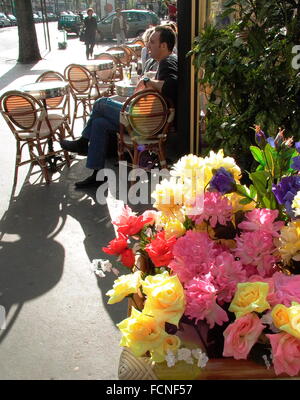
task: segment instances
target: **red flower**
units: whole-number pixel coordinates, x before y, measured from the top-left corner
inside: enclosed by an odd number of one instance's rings
[[[125,267],[132,268],[135,262],[135,257],[133,252],[132,249],[128,248],[122,252],[121,255],[121,261]]]
[[[172,251],[173,246],[176,242],[176,238],[177,237],[173,236],[167,240],[165,238],[165,232],[163,231],[157,234],[156,236],[145,248],[155,266],[158,267],[163,266],[167,266],[173,258]]]
[[[123,208],[122,212],[113,222],[114,225],[118,226],[118,232],[123,234],[125,235],[132,236],[136,234],[141,231],[145,224],[149,223],[153,220],[152,216],[147,218],[143,217],[143,215],[138,217],[127,205]]]
[[[118,255],[122,253],[128,247],[127,244],[127,238],[123,235],[118,236],[120,237],[116,237],[116,238],[109,242],[108,247],[104,247],[103,246],[102,251],[108,254]]]

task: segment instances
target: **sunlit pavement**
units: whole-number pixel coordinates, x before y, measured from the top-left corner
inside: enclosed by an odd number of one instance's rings
[[[97,278],[90,268],[91,260],[105,256],[100,250],[114,235],[107,207],[96,202],[95,190],[83,192],[74,190],[74,182],[87,176],[89,172],[85,167],[85,160],[82,156],[75,159],[70,168],[65,167],[61,172],[54,174],[52,183],[48,186],[40,182],[38,168],[29,177],[27,165],[20,168],[16,192],[12,197],[12,188],[15,158],[15,140],[4,121],[0,116],[1,143],[0,162],[2,171],[0,183],[0,260],[0,306],[4,306],[6,315],[5,329],[0,330],[0,379],[117,379],[118,360],[121,350],[118,345],[120,336],[115,324],[126,317],[127,303],[108,306],[106,293],[111,287],[115,277]],[[0,54],[0,93],[34,82],[41,73],[47,70],[63,71],[69,63],[85,61],[85,46],[77,39],[69,38],[66,50],[59,50],[53,39],[51,52],[42,51],[43,60],[33,65],[16,65],[16,50],[11,48]],[[76,126],[76,136],[80,135],[83,123],[80,119]],[[104,43],[94,50],[100,52],[113,43]],[[4,32],[0,32],[0,39],[4,37]],[[39,36],[40,42],[45,38]]]

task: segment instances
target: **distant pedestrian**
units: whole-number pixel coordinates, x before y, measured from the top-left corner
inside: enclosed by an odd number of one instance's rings
[[[127,31],[127,22],[125,18],[122,14],[120,8],[116,8],[116,14],[113,19],[112,21],[112,25],[111,30],[113,35],[116,37],[117,41],[117,45],[124,44],[125,44]]]
[[[165,3],[168,9],[169,19],[171,21],[176,22],[177,20],[177,12],[176,1],[172,2],[168,0],[164,0]]]
[[[97,21],[95,17],[93,15],[94,12],[92,8],[87,9],[87,15],[88,15],[84,20],[85,32],[86,56],[88,60],[90,55],[92,58],[96,35],[97,27]]]

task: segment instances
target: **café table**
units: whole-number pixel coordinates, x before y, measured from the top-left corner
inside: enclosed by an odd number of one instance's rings
[[[47,106],[47,99],[64,96],[64,95],[68,94],[69,87],[69,83],[67,81],[55,80],[50,81],[44,81],[27,84],[22,86],[19,90],[25,93],[29,94],[42,102],[47,114],[49,110]],[[56,165],[58,160],[61,160],[61,157],[56,156],[46,157],[51,169],[54,173],[57,170]],[[49,152],[54,152],[53,146],[53,142],[50,138],[48,141]]]
[[[50,81],[45,81],[32,83],[24,85],[19,90],[31,95],[37,99],[42,101],[47,111],[47,104],[46,99],[51,98],[60,97],[65,95],[68,93],[69,85],[68,81],[54,80]]]
[[[141,54],[142,46],[138,44],[127,44],[126,46],[133,50],[133,51],[135,54],[137,59],[140,58]]]
[[[119,59],[125,55],[125,52],[124,51],[116,50],[109,50],[105,52],[107,53],[118,59]]]
[[[133,95],[137,85],[135,84],[130,84],[132,83],[128,80],[123,80],[121,81],[115,82],[115,86],[118,97],[119,96],[123,98],[127,98]]]
[[[90,71],[91,74],[93,79],[93,87],[95,87],[97,91],[99,96],[100,96],[100,89],[98,83],[98,79],[97,72],[104,71],[112,70],[114,67],[114,62],[111,60],[100,60],[94,59],[96,60],[88,60],[83,63],[80,64]]]

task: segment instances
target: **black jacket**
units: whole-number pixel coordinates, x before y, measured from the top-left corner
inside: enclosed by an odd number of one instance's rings
[[[95,42],[95,38],[97,29],[97,22],[96,18],[92,16],[91,18],[87,17],[84,19],[85,31],[85,42],[91,43],[89,42]]]

